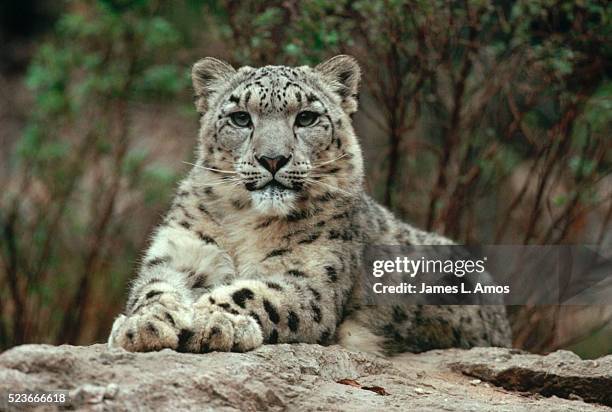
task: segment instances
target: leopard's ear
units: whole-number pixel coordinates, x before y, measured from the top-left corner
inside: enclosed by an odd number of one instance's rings
[[[206,57],[195,63],[192,69],[192,81],[195,93],[195,104],[198,112],[203,113],[208,109],[208,103],[210,95],[224,82],[230,80],[237,71],[230,65],[220,60],[210,57]]]
[[[352,56],[344,55],[338,55],[316,66],[314,70],[320,74],[331,85],[334,90],[341,98],[342,102],[342,106],[346,113],[350,114],[356,111],[358,106],[358,94],[361,72],[358,62]]]

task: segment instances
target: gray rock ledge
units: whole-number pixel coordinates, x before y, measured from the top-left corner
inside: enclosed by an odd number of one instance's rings
[[[269,345],[248,353],[182,354],[169,350],[153,353],[131,353],[99,344],[85,347],[72,346],[22,345],[0,354],[0,410],[24,410],[24,405],[7,404],[7,394],[26,391],[68,390],[70,401],[63,405],[38,405],[27,410],[139,411],[144,410],[284,411],[377,411],[433,410],[452,411],[596,411],[611,410],[612,376],[612,355],[593,361],[583,361],[571,352],[561,351],[546,356],[532,355],[509,349],[487,348],[439,350],[418,354],[407,354],[388,360],[346,350],[338,346],[323,347],[318,345],[297,344]]]

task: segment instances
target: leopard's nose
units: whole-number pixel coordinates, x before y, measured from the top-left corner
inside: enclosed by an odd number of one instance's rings
[[[284,166],[289,162],[291,156],[287,157],[281,155],[271,158],[273,157],[264,156],[256,157],[256,160],[267,170],[273,175]]]

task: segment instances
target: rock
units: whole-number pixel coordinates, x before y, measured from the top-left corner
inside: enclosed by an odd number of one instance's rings
[[[416,355],[406,354],[389,361],[366,354],[348,351],[340,347],[301,344],[289,345],[266,345],[250,353],[181,354],[168,350],[152,353],[131,353],[98,345],[84,347],[70,346],[26,345],[17,347],[0,354],[0,410],[22,410],[23,406],[7,403],[7,393],[64,390],[69,399],[68,403],[39,405],[40,410],[72,409],[89,411],[180,410],[262,411],[301,410],[321,410],[326,411],[419,410],[472,411],[487,410],[514,411],[594,411],[609,410],[605,406],[587,402],[594,399],[605,400],[605,396],[587,396],[589,385],[594,384],[591,392],[600,391],[599,379],[610,379],[610,357],[600,359],[595,367],[592,361],[583,361],[564,354],[545,357],[519,354],[507,349],[438,350]],[[471,383],[475,378],[504,386],[509,381],[499,378],[504,367],[513,363],[524,369],[530,365],[535,375],[550,366],[556,377],[570,375],[573,389],[566,399],[512,392],[530,390],[507,385],[508,390],[489,385]],[[530,392],[563,396],[562,391],[546,393],[538,389]],[[584,374],[583,389],[579,390],[580,373]],[[555,369],[552,363],[564,362]],[[533,381],[541,386],[543,379]]]
[[[530,354],[519,351],[497,348],[476,348],[462,353],[461,359],[449,365],[452,369],[473,377],[479,378],[510,390],[537,393],[546,396],[557,396],[570,399],[577,399],[612,406],[612,354],[595,361],[591,360],[583,360],[572,352],[560,350],[545,356]]]

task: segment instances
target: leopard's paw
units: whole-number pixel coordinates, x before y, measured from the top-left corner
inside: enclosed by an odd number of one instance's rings
[[[239,314],[230,313],[216,307],[208,305],[200,305],[196,304],[194,308],[193,334],[186,345],[189,352],[197,352],[224,351],[244,352],[255,349],[263,344],[263,335],[260,327],[253,317]]]
[[[161,296],[159,300],[141,309],[136,313],[129,316],[121,315],[116,319],[109,337],[108,346],[113,347],[121,347],[129,351],[140,352],[156,351],[166,348],[178,350],[184,337],[190,335],[193,319],[193,312],[189,306],[181,304],[171,295]]]

